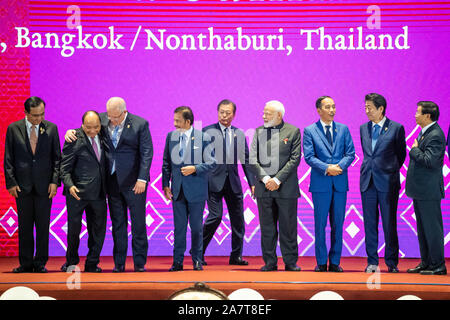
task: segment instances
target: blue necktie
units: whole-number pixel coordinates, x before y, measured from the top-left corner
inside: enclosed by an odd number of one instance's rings
[[[331,147],[333,144],[333,142],[330,129],[331,127],[331,125],[327,125],[325,126],[326,128],[326,137]]]
[[[377,124],[375,124],[373,128],[372,135],[372,151],[373,151],[375,147],[380,134],[380,126]]]
[[[182,134],[180,136],[180,146],[179,155],[181,160],[184,160],[185,148],[186,150],[185,136],[186,135]]]
[[[119,125],[117,125],[114,129],[112,135],[111,140],[113,144],[114,148],[116,148],[118,144],[118,135]],[[114,158],[111,171],[111,176],[115,171],[115,160]]]

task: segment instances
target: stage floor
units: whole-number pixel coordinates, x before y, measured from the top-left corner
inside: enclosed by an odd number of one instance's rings
[[[345,273],[317,273],[313,271],[316,263],[314,257],[300,257],[298,263],[302,270],[301,272],[286,272],[281,257],[278,265],[280,272],[260,272],[259,268],[264,264],[260,257],[245,257],[249,262],[249,266],[228,266],[228,257],[205,257],[208,264],[203,271],[193,271],[190,257],[185,257],[184,272],[167,272],[172,263],[172,257],[149,257],[145,273],[133,273],[132,257],[127,258],[127,272],[118,274],[112,273],[113,263],[112,257],[102,257],[100,266],[103,270],[102,274],[83,273],[64,273],[58,270],[65,261],[65,257],[51,257],[47,265],[48,274],[13,274],[12,269],[18,266],[18,257],[12,258],[0,258],[0,294],[13,286],[24,286],[32,288],[41,296],[49,296],[61,300],[113,300],[117,299],[134,300],[150,299],[155,300],[166,299],[175,291],[189,287],[200,281],[213,288],[228,294],[240,288],[253,288],[263,295],[265,299],[288,300],[307,300],[317,292],[328,290],[337,292],[346,300],[375,299],[394,300],[404,295],[415,295],[423,299],[441,299],[450,300],[450,275],[440,276],[429,276],[406,273],[406,269],[413,267],[419,263],[419,259],[401,259],[399,264],[400,274],[389,274],[383,260],[380,261],[381,273],[377,275],[368,275],[363,272],[366,265],[366,258],[342,258],[341,263]],[[82,271],[84,268],[84,258],[79,265]],[[450,267],[450,259],[447,259],[447,267]]]

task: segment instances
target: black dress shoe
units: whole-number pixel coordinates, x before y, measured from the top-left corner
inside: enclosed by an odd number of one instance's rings
[[[37,266],[39,267],[34,267],[33,272],[36,273],[48,273],[48,271],[45,266]]]
[[[388,267],[388,273],[399,273],[399,269],[395,266],[393,267]]]
[[[247,265],[249,264],[248,261],[242,259],[242,257],[235,258],[231,258],[231,256],[229,260],[229,265]]]
[[[409,269],[408,268],[407,273],[419,273],[423,270],[425,270],[429,267],[422,263],[421,263],[414,268]]]
[[[204,260],[201,261],[201,262],[203,266],[207,266],[207,262]]]
[[[333,272],[343,272],[342,266],[341,268],[339,265],[330,264],[328,270],[328,271]]]
[[[86,266],[84,272],[93,273],[101,273],[102,271],[102,269],[100,267],[96,266]]]
[[[278,267],[276,265],[274,266],[263,265],[265,266],[261,267],[260,271],[266,272],[271,271],[277,271],[278,269]]]
[[[325,264],[323,265],[317,265],[314,270],[316,272],[327,272],[327,265]]]
[[[193,265],[193,270],[197,271],[201,271],[203,270],[202,263],[201,261],[195,261]]]
[[[182,271],[183,269],[183,265],[178,263],[174,263],[170,269],[168,270],[171,272],[178,271]]]
[[[18,267],[13,269],[12,272],[15,273],[31,273],[33,272],[33,268],[31,267],[26,267],[20,266]]]
[[[420,274],[423,275],[446,275],[447,273],[446,267],[444,266],[442,266],[434,269],[424,270],[420,271]]]
[[[285,265],[285,271],[301,271],[301,268],[295,264],[291,265]]]
[[[61,266],[60,270],[63,272],[74,272],[76,267],[76,265],[70,265],[66,262]]]
[[[145,267],[135,267],[134,270],[134,272],[146,272],[146,271]]]
[[[112,271],[112,272],[116,273],[120,273],[125,272],[125,266],[123,265],[118,265],[120,266],[115,266]]]

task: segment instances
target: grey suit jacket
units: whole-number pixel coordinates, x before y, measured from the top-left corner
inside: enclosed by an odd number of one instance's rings
[[[254,135],[251,147],[250,158],[250,162],[256,176],[255,191],[256,197],[295,198],[300,197],[297,169],[300,163],[301,157],[301,134],[299,128],[283,122],[278,126],[268,129],[262,126],[257,128]],[[266,176],[275,177],[281,182],[280,189],[273,191],[269,191],[261,180]]]
[[[443,178],[443,166],[446,142],[444,133],[436,122],[423,135],[420,140],[417,148],[412,148],[410,152],[410,162],[408,168],[406,182],[406,193],[408,197],[418,200],[439,200],[445,197]]]

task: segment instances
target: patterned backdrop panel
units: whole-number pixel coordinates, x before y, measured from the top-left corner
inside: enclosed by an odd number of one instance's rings
[[[337,114],[335,120],[348,125],[355,145],[356,157],[349,169],[349,189],[344,227],[343,256],[365,256],[363,213],[359,188],[359,171],[363,158],[358,127],[368,120],[364,112],[364,94],[377,92],[387,97],[387,117],[404,125],[409,150],[420,130],[414,119],[417,100],[434,100],[441,108],[440,125],[447,134],[450,117],[448,111],[449,65],[448,60],[450,28],[448,14],[450,3],[434,1],[420,2],[332,1],[224,1],[214,0],[193,2],[185,0],[171,1],[48,1],[10,1],[1,7],[0,42],[9,46],[1,55],[1,156],[7,124],[22,117],[23,102],[28,95],[38,95],[46,101],[46,118],[58,125],[62,144],[65,130],[80,127],[82,114],[89,109],[104,111],[109,96],[121,96],[126,100],[128,111],[148,119],[153,141],[154,153],[147,193],[146,220],[150,256],[169,256],[173,249],[173,216],[171,203],[164,199],[161,182],[162,155],[166,134],[173,129],[173,110],[180,105],[189,105],[194,111],[197,129],[217,121],[217,103],[226,97],[237,103],[237,112],[233,124],[246,132],[250,142],[253,129],[262,124],[262,112],[265,102],[275,99],[284,103],[286,110],[285,121],[302,129],[319,119],[314,102],[320,95],[331,95],[336,102]],[[312,197],[308,190],[311,170],[302,157],[298,172],[301,197],[298,201],[297,223],[299,251],[300,256],[314,256],[314,219]],[[409,161],[408,156],[401,170],[401,187],[397,217],[401,257],[419,257],[415,214],[411,200],[405,195],[405,179]],[[0,256],[17,255],[17,210],[13,200],[3,188],[0,194]],[[244,194],[244,255],[261,255],[259,217],[256,203],[240,167]],[[53,202],[50,230],[50,255],[63,256],[67,248],[67,215],[65,199],[60,188]],[[207,250],[206,255],[228,255],[231,250],[231,227],[227,209],[225,205],[223,219]],[[447,197],[442,202],[446,258],[450,256],[450,201],[448,197],[450,182],[450,164],[447,152],[443,172]],[[392,41],[392,49],[387,38],[383,49],[369,50],[370,45],[359,47],[358,41],[378,40],[380,35],[389,35]],[[30,43],[26,48],[15,48],[20,31],[15,27],[28,27]],[[111,221],[108,217],[106,237],[102,255],[112,255]],[[81,232],[80,254],[87,254],[87,230],[85,219]],[[237,49],[239,40],[245,48],[245,40],[239,39],[238,33],[258,40],[254,47]],[[384,255],[385,245],[380,221],[379,254]],[[235,40],[236,50],[225,50],[225,42]],[[131,256],[131,221],[129,227],[129,252]],[[182,40],[189,37],[195,40],[183,46]],[[268,36],[272,36],[273,50],[269,50]],[[345,42],[346,50],[339,50],[338,42]],[[199,41],[203,37],[206,50],[202,50]],[[4,186],[3,169],[0,178]],[[203,218],[209,214],[206,206]]]

